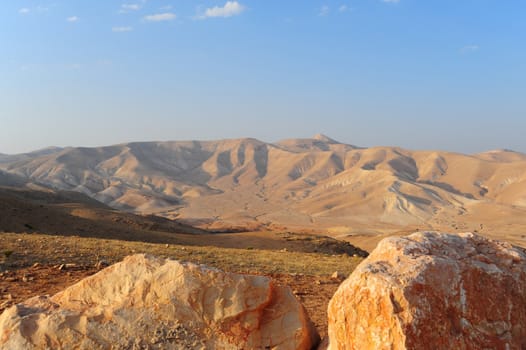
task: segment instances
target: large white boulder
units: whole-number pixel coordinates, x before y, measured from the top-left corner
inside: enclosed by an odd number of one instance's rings
[[[219,270],[196,265],[135,254],[51,297],[36,297],[7,309],[0,317],[0,349],[224,349],[312,349],[320,339],[306,313],[289,288],[276,285],[271,279],[261,276],[248,276],[223,272]]]

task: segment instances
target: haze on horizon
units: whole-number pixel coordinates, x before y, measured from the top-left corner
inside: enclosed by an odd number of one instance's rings
[[[320,132],[342,142],[363,146],[390,145],[413,149],[435,149],[472,153],[501,148],[526,152],[526,98],[526,48],[522,43],[526,34],[526,4],[520,1],[452,1],[381,0],[280,2],[275,0],[260,2],[252,0],[191,2],[178,0],[151,0],[88,2],[7,0],[0,11],[0,153],[20,153],[51,146],[100,146],[133,141],[211,139],[252,137],[271,142],[286,138],[309,137]]]

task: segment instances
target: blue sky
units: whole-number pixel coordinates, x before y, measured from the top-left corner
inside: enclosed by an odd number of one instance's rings
[[[48,1],[5,0],[0,11],[0,153],[17,153],[49,146],[95,146],[131,141],[254,137],[267,141],[324,133],[339,140],[363,146],[392,145],[415,149],[441,149],[468,153],[507,147],[526,153],[526,3],[521,0],[399,0],[309,1],[243,0],[239,1],[143,0],[54,0]]]

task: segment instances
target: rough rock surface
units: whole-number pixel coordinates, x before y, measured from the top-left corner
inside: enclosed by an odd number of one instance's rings
[[[486,239],[470,233],[456,235],[428,232],[414,234],[407,237],[385,239],[339,288],[329,304],[328,314],[330,349],[526,349],[526,255],[524,251],[509,244]]]
[[[197,265],[139,255],[134,255],[106,269],[51,297],[36,297],[7,309],[0,317],[0,349],[243,349],[309,349],[316,345],[318,336],[306,313],[289,288],[275,285],[273,281],[263,276],[247,276],[227,273]]]

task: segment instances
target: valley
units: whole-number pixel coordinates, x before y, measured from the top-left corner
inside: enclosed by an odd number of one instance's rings
[[[526,155],[508,150],[498,150],[473,155],[436,151],[412,151],[394,147],[363,148],[338,142],[324,135],[317,135],[310,139],[293,139],[270,143],[252,139],[131,143],[97,148],[51,148],[22,155],[2,156],[0,163],[3,176],[18,183],[25,182],[55,190],[79,192],[113,209],[144,216],[152,215],[211,232],[288,231],[311,233],[320,233],[372,249],[380,237],[419,230],[438,230],[446,232],[476,231],[493,238],[502,238],[519,245],[525,245],[526,220]]]

